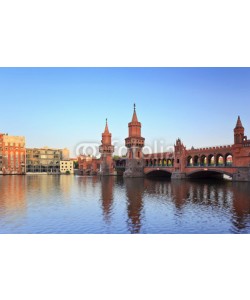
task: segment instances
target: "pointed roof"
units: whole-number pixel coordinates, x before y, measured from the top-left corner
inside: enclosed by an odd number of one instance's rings
[[[243,127],[240,116],[238,116],[237,125],[236,123],[236,128],[243,128]]]
[[[134,104],[134,111],[133,115],[132,120],[133,123],[137,122],[138,124],[138,120],[136,112],[136,104]]]
[[[108,120],[106,117],[106,124],[104,134],[110,134],[108,126]]]

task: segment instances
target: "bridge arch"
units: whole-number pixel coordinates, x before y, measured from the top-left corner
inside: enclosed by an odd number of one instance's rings
[[[193,166],[193,160],[192,156],[188,156],[187,161],[187,165],[188,167]]]
[[[191,172],[187,174],[187,177],[190,178],[216,178],[223,179],[223,175],[226,175],[230,177],[231,178],[233,178],[233,174],[227,171],[223,170],[197,170],[192,172]]]
[[[171,178],[172,174],[169,170],[159,169],[160,170],[151,169],[153,170],[149,170],[145,172],[145,175],[148,177],[164,177]]]
[[[233,155],[231,153],[227,153],[225,156],[225,165],[228,166],[232,166],[233,162]]]
[[[172,167],[174,164],[174,159],[167,159],[167,165],[168,167]]]
[[[193,159],[193,166],[199,166],[200,164],[200,159],[198,155],[195,155]]]
[[[220,153],[216,155],[216,166],[224,166],[225,164],[225,160],[222,154],[221,155]]]
[[[215,158],[213,154],[210,154],[208,157],[208,163],[207,161],[208,165],[209,166],[214,166],[215,164]]]
[[[206,155],[202,155],[200,161],[200,165],[202,166],[206,166],[207,164],[207,159]]]

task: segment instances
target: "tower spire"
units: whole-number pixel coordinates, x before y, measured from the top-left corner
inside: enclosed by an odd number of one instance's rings
[[[240,116],[238,116],[236,127],[237,128],[242,128],[243,127]]]
[[[234,130],[234,138],[235,144],[241,144],[243,143],[245,134],[245,130],[242,124],[240,116],[238,116],[237,122],[236,126]]]
[[[106,124],[104,133],[107,134],[109,134],[108,121],[107,117],[106,120]]]
[[[136,110],[136,105],[134,102],[134,111],[132,119],[132,123],[138,122],[138,120]]]

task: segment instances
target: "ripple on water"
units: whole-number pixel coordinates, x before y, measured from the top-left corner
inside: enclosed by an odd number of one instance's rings
[[[35,176],[20,177],[0,177],[1,196],[0,201],[0,233],[45,233],[49,234],[53,233],[100,234],[136,234],[141,233],[148,234],[170,234],[187,233],[191,234],[238,233],[250,233],[250,189],[249,184],[231,184],[206,181],[195,182],[189,181],[174,182],[162,180],[139,179],[129,180],[112,177],[101,180],[97,177]]]

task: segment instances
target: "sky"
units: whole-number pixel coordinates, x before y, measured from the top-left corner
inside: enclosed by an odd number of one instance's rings
[[[122,145],[128,134],[128,124],[131,120],[133,111],[133,104],[136,103],[138,117],[142,125],[142,133],[147,145],[151,145],[156,141],[166,147],[174,144],[177,138],[181,138],[186,147],[203,147],[221,145],[228,145],[233,143],[233,130],[240,114],[246,133],[250,135],[250,68],[0,68],[0,101],[1,107],[0,132],[16,135],[26,136],[26,147],[38,147],[47,146],[55,148],[70,148],[72,158],[76,155],[75,150],[80,144],[89,142],[100,143],[105,124],[105,119],[108,118],[109,128],[115,141]]]

